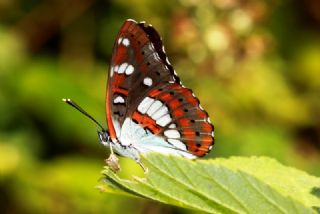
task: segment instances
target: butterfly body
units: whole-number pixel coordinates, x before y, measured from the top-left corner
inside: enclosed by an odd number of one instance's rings
[[[109,71],[106,101],[106,113],[109,131],[99,132],[99,138],[104,145],[111,147],[119,154],[133,159],[139,162],[141,153],[155,152],[176,155],[191,158],[201,157],[209,152],[214,144],[213,127],[206,111],[200,106],[199,101],[195,96],[191,90],[182,85],[179,78],[167,58],[159,35],[155,29],[150,25],[147,26],[143,23],[138,23],[133,20],[126,20],[117,36],[115,43]]]
[[[159,153],[167,154],[178,155],[184,156],[190,158],[194,158],[197,157],[185,151],[186,147],[183,143],[179,143],[177,142],[169,144],[162,138],[153,134],[150,131],[143,128],[135,122],[128,117],[123,124],[122,129],[127,130],[122,134],[118,140],[111,140],[108,136],[108,132],[99,132],[99,137],[102,144],[108,147],[112,147],[116,153],[122,156],[130,158],[137,161],[140,161],[140,154],[155,151]]]
[[[138,162],[140,161],[140,156],[138,150],[134,147],[130,145],[124,145],[117,141],[113,141],[110,139],[108,131],[101,131],[103,132],[98,132],[98,135],[100,140],[103,145],[110,148],[111,147],[118,155],[130,158]]]

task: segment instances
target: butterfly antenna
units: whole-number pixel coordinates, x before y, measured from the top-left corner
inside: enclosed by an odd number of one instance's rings
[[[73,101],[70,99],[64,99],[66,98],[62,99],[62,101],[68,104],[76,109],[84,115],[86,116],[98,125],[102,130],[102,131],[106,131],[105,130],[102,125],[98,122],[89,114],[77,104]]]

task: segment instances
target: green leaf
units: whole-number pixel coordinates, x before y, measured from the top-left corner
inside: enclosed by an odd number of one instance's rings
[[[110,170],[106,168],[103,172],[105,177],[104,182],[99,188],[104,191],[130,194],[189,209],[211,213],[313,213],[320,204],[320,199],[316,193],[319,189],[320,185],[320,179],[309,175],[299,170],[284,166],[272,159],[264,157],[253,157],[249,158],[241,157],[234,157],[227,159],[218,158],[213,160],[200,160],[194,161],[172,156],[165,156],[158,154],[148,154],[143,160],[149,170],[145,178],[135,177],[130,180],[120,178]]]

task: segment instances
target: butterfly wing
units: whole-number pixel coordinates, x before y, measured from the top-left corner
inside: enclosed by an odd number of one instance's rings
[[[154,86],[162,81],[167,82],[178,82],[179,78],[175,75],[172,67],[166,60],[166,55],[162,49],[162,43],[158,34],[151,25],[145,27],[144,23],[138,23],[133,20],[127,20],[121,28],[116,38],[112,58],[110,65],[109,76],[107,90],[106,106],[107,118],[111,138],[114,139],[120,134],[120,130],[124,122],[125,118],[132,114],[133,111],[151,88],[150,86]]]
[[[133,122],[153,135],[162,139],[163,147],[168,147],[191,154],[195,156],[203,156],[210,150],[214,142],[213,133],[213,127],[210,122],[207,114],[201,107],[198,100],[194,95],[191,90],[182,86],[178,77],[167,59],[160,36],[152,26],[145,26],[144,23],[138,23],[132,20],[127,20],[122,27],[116,39],[113,55],[110,67],[106,105],[108,126],[109,124],[110,135],[113,140],[120,138],[123,125],[127,118],[131,118]]]

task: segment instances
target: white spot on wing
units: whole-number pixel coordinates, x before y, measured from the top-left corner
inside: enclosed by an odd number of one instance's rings
[[[158,53],[155,52],[153,55],[156,60],[160,60],[160,58],[158,54]]]
[[[171,65],[168,59],[168,57],[166,57],[166,63],[170,65]],[[175,72],[175,74],[176,74],[176,73]]]
[[[122,40],[122,44],[127,47],[131,44],[130,43],[129,39],[125,38]]]
[[[162,48],[163,53],[165,53],[165,50],[163,45]]]
[[[114,71],[114,67],[112,65],[110,71],[110,75],[112,78]]]
[[[125,71],[125,72],[127,75],[131,75],[134,71],[134,67],[132,65],[128,65]]]
[[[121,36],[118,40],[118,44],[120,44],[121,43],[123,38]]]
[[[164,131],[164,135],[169,138],[180,138],[181,137],[179,132],[176,130],[166,130],[168,131]]]
[[[127,19],[126,21],[128,21],[132,22],[137,23],[135,20],[131,19]]]
[[[114,100],[115,105],[117,103],[125,103],[124,98],[120,96],[117,96]]]
[[[157,120],[156,121],[157,124],[163,127],[170,123],[172,121],[170,116],[171,115],[168,114],[164,115],[164,116]]]
[[[144,85],[149,86],[151,86],[153,82],[151,78],[149,77],[145,77],[143,81]]]
[[[169,125],[169,128],[176,128],[176,124],[175,123],[171,123],[173,124]]]
[[[146,112],[154,101],[155,100],[149,97],[145,97],[141,103],[139,104],[138,108],[137,108],[140,113],[145,114]]]
[[[168,113],[168,109],[164,104],[160,109],[155,112],[151,117],[153,118],[151,119],[157,120],[161,118],[163,116]]]
[[[168,139],[169,144],[170,143],[175,147],[182,150],[186,150],[187,149],[185,144],[182,142],[178,140],[174,139]]]
[[[128,63],[122,63],[119,67],[118,71],[116,71],[120,74],[124,73],[128,65]]]
[[[153,103],[148,110],[147,113],[150,117],[163,105],[161,101],[157,100],[154,102]]]
[[[154,49],[154,47],[152,43],[149,43],[148,49],[149,48],[152,52]]]

